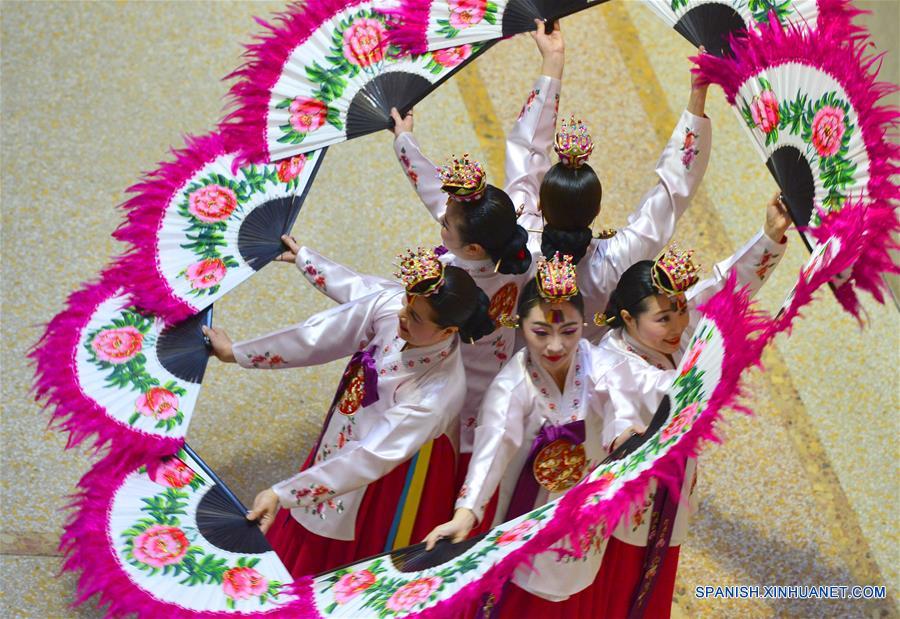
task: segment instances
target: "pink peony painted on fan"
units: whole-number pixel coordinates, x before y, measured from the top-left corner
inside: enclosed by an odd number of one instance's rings
[[[334,587],[334,595],[335,601],[339,604],[344,604],[350,601],[360,593],[370,587],[375,583],[376,579],[375,575],[368,570],[361,570],[343,575],[337,582]]]
[[[180,562],[187,552],[189,543],[183,531],[177,527],[155,524],[134,538],[132,553],[137,560],[152,567],[160,568]]]
[[[432,52],[432,56],[435,62],[444,67],[451,68],[457,66],[471,56],[472,50],[471,45],[466,44],[458,47],[452,47],[439,50]]]
[[[225,276],[227,269],[223,260],[216,258],[208,258],[200,261],[191,265],[186,269],[185,273],[193,289],[207,289],[219,283]]]
[[[449,22],[455,29],[462,30],[478,23],[484,18],[487,8],[487,0],[451,0],[449,3],[450,13]]]
[[[214,223],[228,219],[237,207],[237,198],[234,192],[229,188],[214,184],[210,184],[190,193],[188,211],[201,221],[208,223]]]
[[[235,567],[225,572],[222,577],[222,587],[226,596],[235,600],[239,600],[248,599],[261,596],[268,590],[268,581],[264,576],[254,569],[249,567]]]
[[[280,181],[284,183],[290,182],[301,174],[306,164],[307,158],[305,154],[301,154],[281,161],[277,167],[277,176]]]
[[[812,122],[812,143],[821,157],[829,157],[834,155],[839,151],[845,130],[845,112],[841,108],[832,106],[825,106],[816,113]]]
[[[291,103],[289,107],[290,117],[290,125],[297,132],[303,134],[307,134],[312,132],[319,128],[326,122],[328,110],[326,104],[316,99],[304,97],[297,97]]]
[[[443,579],[437,576],[432,576],[419,579],[406,584],[399,588],[387,601],[385,605],[386,608],[397,613],[410,610],[417,605],[427,601],[430,596],[442,583]]]
[[[359,67],[364,68],[383,60],[386,28],[378,19],[364,18],[353,22],[343,33],[343,50],[344,56],[348,62]]]
[[[769,90],[765,90],[759,97],[754,97],[750,105],[750,109],[753,121],[764,133],[768,134],[776,129],[779,121],[779,105],[774,93]]]
[[[686,360],[680,373],[681,377],[685,375],[695,366],[700,355],[704,349],[707,341],[698,339],[686,354]]]
[[[157,466],[152,468],[148,463],[148,474],[151,480],[160,485],[172,488],[181,488],[190,484],[195,479],[195,474],[193,470],[186,465],[183,461],[176,457],[172,457],[159,462]]]
[[[135,357],[142,350],[143,334],[134,327],[128,326],[119,328],[105,330],[97,334],[91,342],[92,349],[100,360],[113,364],[123,364]]]
[[[136,399],[135,406],[136,411],[143,415],[162,420],[170,418],[174,416],[178,413],[178,397],[174,393],[167,389],[160,387],[152,387]]]
[[[662,441],[665,442],[682,431],[691,420],[683,411],[678,414],[662,429],[661,434]]]
[[[522,540],[536,525],[538,521],[532,520],[525,520],[499,536],[497,540],[497,545],[504,545]]]

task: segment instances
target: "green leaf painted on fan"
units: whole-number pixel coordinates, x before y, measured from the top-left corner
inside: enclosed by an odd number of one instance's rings
[[[450,24],[449,20],[441,19],[436,22],[441,27],[437,30],[437,34],[441,35],[447,39],[451,39],[457,37],[460,31],[454,27]]]
[[[277,109],[288,109],[290,106],[293,100],[290,98],[286,98],[281,101],[275,105],[276,110]]]
[[[328,107],[326,119],[327,123],[331,125],[338,130],[343,130],[343,124],[340,118],[340,111],[336,108]]]

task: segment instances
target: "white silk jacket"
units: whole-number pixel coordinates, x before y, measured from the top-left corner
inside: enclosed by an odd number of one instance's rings
[[[495,525],[503,521],[521,474],[533,474],[524,470],[534,439],[544,426],[560,426],[579,420],[585,420],[585,449],[588,460],[585,470],[604,459],[608,453],[603,447],[628,427],[629,421],[616,419],[611,406],[590,407],[588,401],[594,391],[592,373],[594,349],[587,340],[581,340],[561,391],[546,370],[532,360],[527,348],[522,348],[494,379],[485,396],[475,434],[474,450],[465,481],[455,505],[473,510],[479,520],[483,518],[485,507],[499,485],[499,491]],[[568,558],[560,559],[555,552],[542,553],[535,560],[536,574],[522,569],[513,579],[519,586],[543,598],[556,601],[562,600],[592,584],[600,565],[605,543],[599,536],[581,559]],[[535,501],[528,509],[543,505],[562,495],[539,486]]]
[[[536,82],[513,128],[507,137],[506,150],[506,191],[517,207],[536,204],[537,190],[545,172],[550,167],[549,152],[555,129],[557,109],[561,84],[559,80],[542,75]],[[467,393],[460,419],[460,450],[471,453],[477,416],[484,394],[494,377],[512,356],[515,350],[515,330],[500,326],[494,333],[471,344],[462,342],[463,356],[467,379]],[[436,165],[423,154],[412,133],[403,133],[394,140],[395,154],[417,194],[435,220],[440,221],[446,209],[447,194],[442,191]],[[491,300],[491,316],[495,319],[504,314],[514,315],[519,294],[522,288],[534,275],[534,259],[530,269],[524,273],[515,275],[496,272],[492,260],[468,261],[450,253],[445,256],[447,263],[465,269]]]
[[[619,428],[623,431],[633,425],[648,425],[667,391],[671,387],[676,376],[676,369],[702,316],[696,308],[721,290],[732,270],[736,271],[739,285],[748,286],[752,294],[756,293],[783,256],[786,244],[773,241],[761,231],[731,257],[715,265],[713,276],[696,284],[686,294],[689,311],[689,325],[682,336],[680,348],[669,360],[667,356],[643,346],[627,334],[624,328],[613,329],[605,335],[597,347],[594,369],[594,381],[600,397],[591,401],[601,407],[611,407]],[[632,507],[614,531],[615,537],[631,545],[646,546],[656,486],[653,480],[642,504]],[[680,496],[689,498],[679,505],[669,546],[679,546],[686,538],[690,514],[696,513],[697,505],[693,492],[696,481],[696,459],[688,459]]]
[[[398,283],[390,287],[317,314],[297,325],[233,345],[237,363],[244,367],[278,369],[317,365],[371,349],[377,376],[378,400],[347,415],[335,410],[325,428],[311,467],[273,486],[282,506],[291,509],[293,517],[307,529],[319,535],[340,540],[354,540],[357,512],[367,486],[410,458],[427,442],[440,436],[453,427],[465,394],[465,378],[458,338],[454,336],[433,346],[403,350],[406,342],[398,336],[398,311],[402,308],[405,291]]]

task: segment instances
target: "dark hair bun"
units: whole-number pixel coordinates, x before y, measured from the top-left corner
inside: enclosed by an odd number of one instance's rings
[[[527,247],[528,237],[528,233],[523,227],[516,225],[512,235],[499,254],[500,265],[498,271],[505,274],[520,274],[526,272],[531,265],[532,259],[531,253]]]
[[[570,255],[573,259],[573,263],[578,264],[586,253],[592,239],[592,233],[590,228],[583,228],[572,230],[562,230],[550,225],[545,225],[541,236],[541,250],[543,255],[549,259],[553,257],[558,251],[560,255]]]
[[[496,330],[496,326],[489,314],[490,300],[483,290],[477,287],[476,300],[476,307],[467,321],[459,327],[459,334],[462,341],[466,343],[471,343],[491,334]]]

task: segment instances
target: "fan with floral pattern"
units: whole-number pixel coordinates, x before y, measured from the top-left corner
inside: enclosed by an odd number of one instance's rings
[[[602,3],[607,0],[399,0],[399,6],[387,10],[396,20],[389,38],[405,52],[418,54],[464,44],[479,44],[535,30],[535,19],[551,23],[561,18]]]
[[[462,44],[433,53],[399,56],[387,37],[387,21],[382,0],[321,0],[304,4],[296,3],[279,15],[279,25],[266,25],[273,33],[248,47],[249,61],[231,75],[238,79],[230,91],[237,109],[230,114],[222,128],[250,162],[278,160],[391,127],[390,109],[394,106],[403,114],[442,83],[488,48],[486,44]]]
[[[134,249],[118,261],[118,274],[131,293],[136,305],[173,321],[180,320],[208,306],[273,260],[285,250],[280,237],[290,231],[325,153],[321,150],[296,156],[271,164],[235,166],[235,154],[220,135],[213,134],[200,138],[188,138],[186,148],[175,152],[175,160],[162,165],[143,182],[128,189],[135,194],[124,206],[129,217],[113,235],[118,239],[130,243]]]
[[[892,204],[900,197],[898,182],[900,147],[888,139],[900,116],[894,108],[876,105],[879,98],[897,88],[877,81],[876,57],[865,57],[868,42],[851,33],[832,28],[812,30],[797,26],[782,26],[772,15],[769,24],[763,24],[740,40],[732,39],[734,58],[697,57],[698,71],[705,80],[721,85],[744,127],[781,189],[794,222],[803,228],[803,237],[810,249],[825,239],[812,234],[812,229],[820,225],[824,214],[839,211],[847,204],[861,203],[866,215],[860,256],[849,277],[854,286],[843,285],[839,300],[849,310],[858,314],[859,307],[853,288],[862,288],[881,301],[887,288],[880,273],[898,271],[888,253],[895,245],[892,235],[900,231],[900,222]]]
[[[140,444],[139,453],[171,453],[182,443],[198,397],[209,354],[207,343],[201,327],[210,324],[212,308],[170,327],[159,317],[136,308],[131,298],[123,289],[106,280],[73,293],[68,300],[68,307],[50,322],[43,337],[30,354],[36,365],[35,391],[37,398],[54,408],[53,420],[70,435],[68,443],[71,447],[93,435],[97,446],[112,442],[118,445]]]
[[[852,8],[848,0],[644,0],[645,5],[696,47],[704,46],[707,52],[716,56],[731,55],[729,38],[761,23],[768,23],[770,12],[781,24],[794,24],[812,28],[836,28],[849,32],[852,27],[849,22],[859,11]]]

